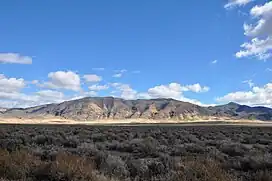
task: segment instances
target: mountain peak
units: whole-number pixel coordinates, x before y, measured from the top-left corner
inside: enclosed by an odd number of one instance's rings
[[[272,120],[272,109],[268,108],[264,108],[244,107],[234,102],[231,102],[225,105],[210,107],[205,107],[197,106],[194,104],[177,100],[164,98],[158,99],[146,99],[128,100],[120,98],[108,97],[86,97],[81,99],[66,101],[58,104],[51,104],[23,109],[8,109],[8,111],[2,112],[2,115],[23,117],[24,116],[46,116],[46,115],[62,117],[64,118],[82,121],[87,121],[107,119],[135,119],[139,118],[144,119],[153,119],[164,120],[173,119],[178,121],[187,120],[185,121],[191,120],[226,119],[226,118],[235,120],[242,119],[252,119],[252,118],[260,120]]]

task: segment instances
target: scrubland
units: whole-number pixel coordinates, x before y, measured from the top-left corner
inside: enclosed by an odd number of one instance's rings
[[[5,180],[50,180],[58,181],[69,180],[112,181],[183,181],[272,181],[272,128],[268,127],[220,126],[186,126],[188,127],[170,125],[166,126],[159,125],[126,127],[112,126],[46,125],[0,125],[0,179]]]

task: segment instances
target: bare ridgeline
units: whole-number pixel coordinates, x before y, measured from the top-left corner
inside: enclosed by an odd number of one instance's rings
[[[88,97],[81,99],[68,101],[58,104],[51,104],[23,109],[4,109],[0,110],[0,117],[18,117],[22,118],[51,116],[79,121],[89,121],[110,119],[114,120],[135,119],[142,119],[165,120],[182,121],[205,120],[209,120],[213,119],[220,120],[260,120],[265,121],[272,120],[272,109],[264,107],[251,107],[234,103],[231,103],[224,105],[212,107],[202,107],[193,104],[172,99],[162,99],[140,100],[126,100],[118,98],[108,97]]]
[[[210,124],[206,126],[200,126],[196,125],[184,126],[180,124],[160,124],[140,126],[123,126],[49,125],[0,124],[0,180],[5,181],[17,180],[38,181],[64,181],[68,180],[111,181],[236,181],[272,181],[272,127],[258,126],[260,127],[247,126]],[[253,119],[267,121],[271,120],[271,109],[262,107],[251,107],[230,103],[226,105],[205,108],[191,104],[170,99],[138,100],[131,101],[107,97],[105,98],[87,98],[60,103],[24,109],[2,109],[1,117],[9,118],[16,117],[41,117],[45,116],[59,117],[81,121],[103,120],[108,119],[135,119],[152,120],[160,119],[183,121],[214,118],[243,119]]]

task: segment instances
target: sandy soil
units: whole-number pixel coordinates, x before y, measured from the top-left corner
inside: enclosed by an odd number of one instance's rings
[[[115,120],[109,120],[111,119],[104,120],[82,121],[78,121],[66,119],[55,117],[48,117],[28,118],[24,118],[7,117],[3,118],[0,118],[0,124],[72,124],[93,125],[99,125],[120,124],[175,124],[173,123],[182,124],[204,123],[208,123],[225,124],[223,123],[230,124],[243,124],[247,125],[256,124],[268,125],[268,124],[272,126],[272,123],[262,122],[264,121],[240,120],[205,120],[187,121],[165,120],[159,120],[141,119],[137,119]]]

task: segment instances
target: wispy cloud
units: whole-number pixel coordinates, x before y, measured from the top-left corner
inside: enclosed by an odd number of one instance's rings
[[[112,77],[118,78],[122,77],[125,72],[127,72],[127,70],[125,69],[121,69],[119,70],[114,70],[114,72],[116,72]]]
[[[210,63],[214,64],[218,63],[218,60],[214,60]]]
[[[116,73],[118,74],[114,74],[113,77],[118,78],[122,77],[122,73]]]
[[[248,84],[251,89],[254,85],[253,81],[251,79],[249,80],[242,81],[242,83],[247,84]]]
[[[272,72],[272,68],[266,68],[266,72]]]
[[[236,7],[243,6],[244,6],[249,3],[255,0],[229,0],[227,4],[224,5],[224,8],[229,9]]]
[[[127,69],[121,69],[119,70],[114,70],[114,71],[119,73],[123,73],[127,72]]]
[[[100,82],[102,79],[102,77],[95,74],[87,74],[82,77],[84,78],[86,82]]]
[[[17,53],[0,53],[0,63],[9,64],[32,64],[32,57],[27,56],[23,56]]]

